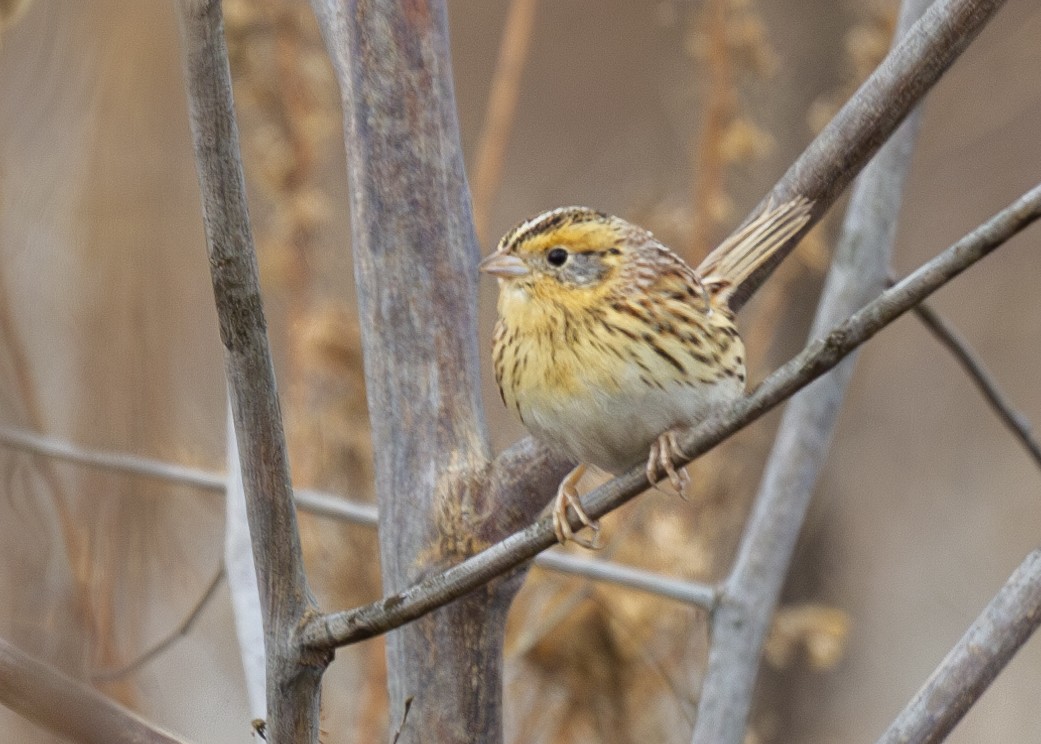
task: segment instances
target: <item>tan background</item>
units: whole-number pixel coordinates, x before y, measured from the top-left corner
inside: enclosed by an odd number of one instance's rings
[[[92,445],[220,469],[223,455],[223,386],[180,78],[176,24],[171,4],[37,0],[0,38],[0,418]],[[837,643],[819,671],[805,653],[764,672],[751,741],[831,743],[874,740],[1041,534],[1041,475],[944,351],[909,317],[881,334],[863,353],[787,591],[785,604],[838,610],[837,631],[823,617],[795,639]],[[798,1],[725,3],[731,30],[765,29],[746,49],[770,57],[756,65],[734,51],[726,66],[739,120],[759,127],[743,159],[728,161],[716,179],[698,179],[725,146],[703,124],[720,72],[701,51],[714,26],[700,3],[544,0],[539,7],[499,194],[493,201],[485,250],[514,222],[553,205],[582,202],[641,221],[693,259],[739,221],[813,136],[808,113],[843,95],[884,37],[892,6]],[[336,95],[304,3],[226,2],[251,195],[298,481],[366,498],[370,476],[346,243],[348,228]],[[223,507],[217,498],[180,488],[0,453],[0,635],[80,676],[126,663],[178,625],[220,562]],[[507,741],[688,741],[705,627],[697,612],[660,600],[535,573],[512,617]],[[898,274],[915,267],[1035,184],[1041,171],[1036,122],[1041,121],[1041,8],[1028,0],[1012,0],[930,96],[911,170],[894,262]],[[693,467],[697,493],[690,504],[650,493],[608,523],[615,557],[679,575],[713,578],[725,573],[777,419],[773,415]],[[1036,303],[1041,264],[1036,227],[939,293],[934,302],[972,343],[1024,414],[1041,422],[1041,318]],[[199,742],[246,742],[251,734],[225,589],[188,636],[134,677],[100,687],[165,726]],[[757,380],[801,346],[819,287],[820,260],[837,231],[833,222],[743,314]],[[472,168],[507,3],[450,2],[458,103],[465,150]],[[1041,741],[1041,644],[1026,647],[949,740],[956,743]],[[338,653],[323,699],[325,741],[377,741],[385,736],[380,642]],[[305,520],[309,561],[326,609],[376,597],[374,537],[364,530]],[[497,447],[523,434],[502,410],[486,373],[487,405]],[[48,741],[37,730],[0,708],[0,741]],[[486,282],[481,299],[487,349],[495,290]]]

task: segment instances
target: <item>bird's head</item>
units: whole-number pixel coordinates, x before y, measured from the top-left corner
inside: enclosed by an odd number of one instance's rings
[[[520,224],[508,232],[500,241],[496,251],[484,259],[479,266],[480,270],[499,279],[501,292],[518,300],[541,302],[562,303],[571,308],[597,302],[618,279],[635,246],[651,238],[645,231],[621,219],[584,207],[563,207],[539,215]]]

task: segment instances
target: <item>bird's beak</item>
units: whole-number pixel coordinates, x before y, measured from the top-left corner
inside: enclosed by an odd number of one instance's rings
[[[478,267],[480,271],[502,279],[518,278],[528,275],[530,271],[522,259],[514,255],[497,251],[491,254],[481,261]]]

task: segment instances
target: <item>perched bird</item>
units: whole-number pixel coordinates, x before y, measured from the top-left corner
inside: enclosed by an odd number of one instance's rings
[[[565,207],[546,212],[520,224],[503,236],[495,252],[481,261],[480,270],[499,279],[498,317],[493,342],[494,370],[502,399],[537,439],[580,463],[559,486],[553,509],[554,532],[561,543],[571,539],[587,547],[595,547],[598,527],[581,506],[576,485],[589,463],[616,475],[645,460],[648,480],[653,484],[663,472],[681,495],[687,483],[686,472],[675,470],[676,432],[700,422],[710,411],[739,397],[745,389],[745,353],[728,300],[737,287],[808,221],[811,203],[800,196],[760,215],[736,232],[693,269],[643,229],[620,218],[582,207]],[[593,542],[576,536],[567,518],[568,505],[594,533]]]

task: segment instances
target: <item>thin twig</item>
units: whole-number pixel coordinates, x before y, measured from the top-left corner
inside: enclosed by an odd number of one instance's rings
[[[716,606],[717,588],[705,584],[668,577],[652,572],[606,561],[586,559],[563,553],[545,551],[535,559],[535,564],[541,568],[579,575],[590,579],[608,582],[665,597],[708,610]]]
[[[164,481],[216,493],[224,493],[226,486],[226,475],[127,453],[117,453],[92,449],[61,439],[0,424],[0,445],[15,449],[85,466]],[[318,515],[365,525],[375,525],[377,521],[376,505],[353,501],[331,493],[307,489],[295,489],[294,496],[299,507]]]
[[[1041,624],[1041,550],[1034,550],[1026,557],[995,596],[879,740],[877,744],[932,744],[941,742],[985,691],[1018,650]]]
[[[814,341],[750,393],[680,437],[680,449],[684,454],[676,463],[683,466],[792,396],[795,392],[837,365],[845,356],[925,298],[1041,217],[1041,189],[1039,185],[830,331],[825,338]],[[526,561],[556,542],[550,519],[546,518],[513,534],[475,556],[374,603],[343,612],[312,617],[301,631],[301,642],[318,649],[328,649],[364,640],[396,628],[463,596]],[[649,487],[641,465],[599,487],[582,500],[585,511],[596,519],[638,495]],[[576,515],[573,527],[580,528]]]
[[[120,473],[125,473],[193,487],[215,493],[224,493],[227,484],[225,475],[129,454],[93,450],[57,438],[0,425],[0,446]],[[716,591],[714,587],[702,583],[674,578],[600,558],[588,559],[557,552],[547,552],[535,557],[535,565],[547,570],[580,576],[654,594],[707,609],[712,608]],[[295,489],[294,494],[298,507],[313,514],[366,526],[376,526],[378,519],[376,505],[352,501],[336,494],[306,489]]]
[[[477,236],[482,243],[486,241],[491,209],[500,186],[506,150],[519,96],[520,84],[530,45],[538,0],[512,0],[500,44],[499,55],[490,85],[490,92],[477,151],[472,186],[473,220]]]
[[[224,476],[194,468],[130,454],[96,450],[55,437],[0,424],[0,445],[25,452],[42,455],[59,460],[123,474],[141,476],[215,492],[224,492]]]
[[[760,663],[761,651],[821,468],[826,460],[841,406],[853,371],[856,356],[851,354],[840,366],[790,401],[785,410],[732,571],[724,584],[720,606],[711,619],[711,642],[693,737],[694,744],[735,744],[743,740]],[[858,178],[810,335],[817,338],[840,320],[877,297],[885,287],[906,176],[917,129],[917,110],[905,121]],[[904,0],[896,34],[897,41],[928,7],[928,0]]]
[[[124,708],[88,685],[67,676],[59,670],[29,656],[0,638],[0,703],[43,728],[70,741],[86,744],[186,744],[185,740],[168,733],[145,721],[137,714]]]
[[[951,352],[955,359],[972,380],[998,416],[1029,453],[1037,465],[1041,468],[1041,445],[1035,437],[1029,419],[1009,402],[997,382],[985,367],[982,361],[969,344],[952,325],[927,304],[923,303],[915,309],[915,314],[937,340]]]
[[[180,639],[187,636],[214,596],[225,576],[223,565],[216,573],[204,592],[192,609],[179,626],[132,662],[120,668],[112,670],[102,670],[92,673],[91,678],[96,682],[108,682],[125,677],[135,672],[142,667],[164,652]]]

